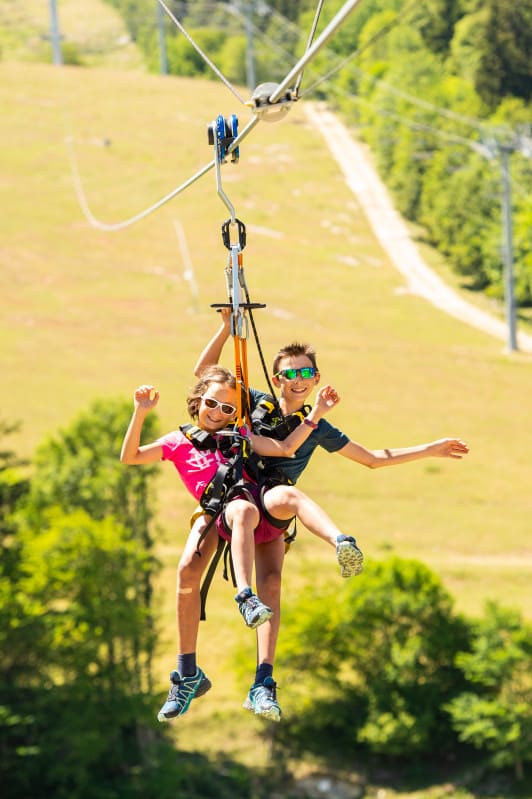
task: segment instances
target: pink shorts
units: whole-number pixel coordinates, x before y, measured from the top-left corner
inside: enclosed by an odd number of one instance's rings
[[[259,510],[260,518],[257,526],[254,531],[255,544],[269,543],[284,535],[291,523],[293,519],[277,520],[270,516],[264,508],[261,499],[260,489],[256,484],[246,483],[246,489],[251,494],[254,503]],[[227,540],[231,540],[231,532],[225,519],[225,512],[222,512],[217,518],[215,523],[219,536]],[[231,500],[236,499],[243,499],[250,501],[249,495],[245,492],[239,493],[238,491],[231,495]]]

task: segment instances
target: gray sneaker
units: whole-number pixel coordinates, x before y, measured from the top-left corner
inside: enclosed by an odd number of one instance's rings
[[[338,563],[341,569],[341,576],[345,578],[358,575],[363,571],[363,554],[356,544],[356,540],[352,536],[338,535],[336,543],[336,554]]]
[[[175,670],[170,673],[171,687],[167,699],[157,715],[160,722],[166,722],[176,717],[186,713],[193,698],[197,698],[205,694],[211,687],[211,682],[201,669],[197,667],[195,675],[182,678],[178,671]]]
[[[238,605],[240,612],[244,619],[247,626],[254,629],[270,619],[273,615],[273,610],[261,602],[257,595],[252,592],[250,588],[246,588],[234,597]]]
[[[282,712],[276,698],[276,684],[272,677],[266,677],[263,683],[252,686],[243,705],[244,708],[272,721],[279,722],[282,716]]]

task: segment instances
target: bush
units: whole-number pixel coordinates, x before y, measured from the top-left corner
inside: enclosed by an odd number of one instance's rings
[[[281,733],[284,744],[292,747],[292,738],[297,737],[296,747],[323,750],[327,740],[334,740],[334,748],[347,752],[357,746],[388,755],[416,756],[421,753],[452,748],[456,740],[443,705],[465,687],[466,680],[455,662],[457,652],[467,650],[469,630],[464,620],[454,614],[451,599],[433,573],[421,563],[394,558],[367,566],[362,577],[348,584],[344,590],[330,589],[317,594],[314,589],[305,594],[305,613],[288,616],[280,658],[286,666],[299,669],[301,680],[296,702],[297,727],[287,724],[287,735]],[[303,674],[303,665],[310,662],[314,665],[309,676]]]

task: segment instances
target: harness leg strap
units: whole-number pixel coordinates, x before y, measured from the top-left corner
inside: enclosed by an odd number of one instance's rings
[[[213,556],[208,569],[201,586],[200,591],[201,610],[200,615],[200,620],[206,620],[206,601],[208,592],[219,561],[223,552],[225,543],[224,539],[219,537],[216,551]]]

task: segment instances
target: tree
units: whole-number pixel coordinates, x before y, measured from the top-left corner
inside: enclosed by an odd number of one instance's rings
[[[312,671],[301,682],[302,694],[292,723],[280,735],[285,746],[316,750],[316,740],[321,750],[330,739],[336,748],[342,745],[344,755],[358,745],[383,754],[411,756],[449,747],[453,740],[447,716],[441,708],[465,686],[464,677],[453,663],[456,653],[467,649],[468,625],[452,612],[452,601],[435,576],[421,563],[393,558],[366,566],[363,579],[351,582],[342,590],[309,591],[305,599],[306,614],[291,614],[285,622],[280,651],[281,662],[303,672],[304,665],[312,661]]]
[[[1,630],[0,685],[0,779],[15,797],[52,795],[56,797],[100,796],[98,783],[123,778],[133,766],[143,763],[142,737],[147,715],[146,684],[139,663],[147,670],[153,646],[154,632],[149,610],[139,599],[135,586],[141,573],[152,569],[150,555],[112,518],[95,522],[82,509],[67,515],[57,509],[42,513],[38,529],[19,511],[17,537],[20,549],[18,579],[3,586],[1,601],[3,621],[7,609],[16,606],[17,612]],[[92,795],[87,788],[94,782]]]
[[[461,0],[426,0],[424,4],[419,4],[412,12],[412,24],[420,33],[427,48],[432,52],[445,55],[448,51],[453,35],[455,26],[461,15]]]
[[[2,442],[0,453],[0,675],[9,682],[10,676],[9,660],[14,656],[16,661],[23,658],[27,642],[26,635],[20,620],[24,617],[25,599],[20,587],[25,571],[22,544],[18,537],[18,528],[15,515],[16,509],[28,494],[30,483],[23,470],[26,462],[18,457],[4,442],[7,437],[19,429],[19,424],[0,421],[0,438]]]
[[[138,468],[122,466],[119,459],[122,440],[129,421],[131,410],[130,404],[121,400],[106,399],[96,401],[55,437],[49,437],[38,449],[34,460],[35,468],[25,512],[34,527],[47,526],[47,515],[52,506],[67,515],[81,509],[93,520],[102,521],[114,518],[128,536],[147,552],[151,552],[153,546],[150,523],[154,513],[151,482],[158,469],[157,465]],[[140,569],[136,579],[131,579],[130,588],[140,606],[150,608],[152,589],[151,582],[155,560],[152,556],[150,569]],[[156,438],[157,418],[149,416],[142,432],[150,440]],[[149,684],[151,679],[149,667],[144,668],[138,661],[139,676]]]
[[[131,414],[131,404],[121,400],[98,399],[55,436],[49,437],[38,447],[34,460],[35,472],[31,482],[31,489],[26,512],[34,514],[37,521],[41,511],[56,505],[66,513],[82,508],[92,518],[99,521],[113,514],[133,536],[150,549],[152,541],[149,526],[154,511],[150,487],[157,465],[139,469],[125,468],[119,461],[122,440]],[[150,415],[145,422],[143,433],[149,441],[156,438],[157,418]]]
[[[47,494],[40,474],[38,513],[35,504],[24,507],[32,487],[22,468],[25,463],[4,444],[0,451],[0,786],[6,799],[138,799],[155,795],[161,799],[227,799],[234,796],[262,798],[272,794],[267,787],[258,792],[255,775],[227,758],[211,762],[206,756],[177,753],[167,729],[154,720],[161,699],[146,691],[141,669],[148,670],[155,632],[150,610],[135,587],[142,575],[153,571],[153,557],[142,541],[111,515],[96,520],[80,506],[69,511],[45,504],[45,496],[56,498],[60,486],[49,486]],[[84,482],[82,497],[89,507],[101,511],[109,500],[107,491],[99,502],[96,493],[103,482]],[[57,465],[74,458],[71,449],[52,448]],[[0,422],[0,436],[7,437],[17,426]],[[75,493],[72,488],[67,501],[72,503]],[[98,436],[92,435],[92,444],[95,448]]]
[[[456,656],[456,664],[463,672],[472,687],[450,701],[446,707],[461,740],[470,743],[478,749],[490,752],[492,764],[497,768],[512,766],[518,779],[522,779],[524,775],[524,762],[532,762],[532,628],[524,623],[518,612],[504,609],[493,603],[488,603],[485,619],[478,622],[474,631],[472,652],[459,652]]]
[[[532,0],[515,3],[510,0],[483,0],[473,5],[473,9],[457,23],[451,47],[455,68],[465,72],[471,78],[479,95],[491,108],[495,108],[504,96],[520,97],[528,102],[532,96],[532,70],[530,56],[532,45]]]

